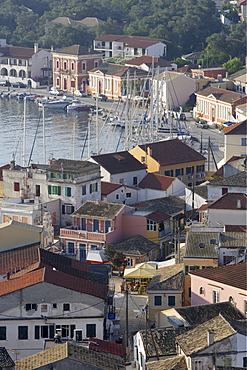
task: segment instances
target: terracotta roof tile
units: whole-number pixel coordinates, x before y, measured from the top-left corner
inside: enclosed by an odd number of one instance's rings
[[[138,77],[146,77],[148,74],[148,72],[142,69],[141,69],[134,67],[110,63],[105,62],[98,67],[92,69],[90,72],[95,72],[100,71],[102,74],[112,76],[116,76],[124,78],[127,77],[128,72],[129,74],[129,78],[133,78],[135,79]]]
[[[0,53],[1,53],[5,56],[11,57],[14,58],[30,59],[34,53],[34,49],[33,48],[14,46],[8,46],[0,48]]]
[[[101,181],[101,194],[106,195],[110,194],[110,193],[119,188],[123,185],[121,184],[109,182]]]
[[[233,125],[226,127],[223,128],[223,131],[226,136],[227,134],[234,135],[246,135],[247,133],[247,120],[246,120],[239,122]]]
[[[147,216],[146,214],[146,218],[156,222],[161,222],[170,218],[171,217],[167,214],[162,212],[156,211],[151,213],[150,212]]]
[[[144,188],[142,189],[148,188],[157,190],[161,190],[166,191],[176,179],[175,177],[171,177],[163,175],[152,173],[148,173],[138,185],[139,188]]]
[[[97,54],[101,55],[101,53],[98,53],[98,52],[84,46],[77,44],[70,46],[63,49],[55,50],[54,53],[65,54],[71,55],[84,56],[92,54]]]
[[[214,96],[216,100],[225,102],[230,104],[234,104],[234,102],[240,101],[244,103],[246,100],[247,99],[246,96],[240,93],[234,92],[230,90],[225,90],[221,88],[218,88],[210,86],[202,90],[195,93],[195,95],[208,97],[211,95],[213,95]]]
[[[106,35],[98,37],[94,40],[97,41],[110,41],[108,42],[116,41],[123,42],[126,46],[142,48],[146,48],[147,47],[163,41],[165,40],[160,39],[155,39],[143,36],[134,36],[116,35]]]
[[[27,273],[17,278],[13,278],[5,281],[0,282],[0,295],[4,295],[42,282],[46,282],[58,286],[94,296],[102,299],[106,298],[107,291],[107,287],[105,285],[101,284],[91,281],[67,274],[50,268],[43,268]]]
[[[96,338],[90,338],[89,347],[89,349],[97,352],[106,353],[121,357],[124,357],[124,353],[123,349],[122,344],[119,344],[111,342],[105,340],[101,340]]]
[[[152,56],[143,55],[143,56],[138,57],[130,60],[125,63],[127,65],[132,65],[141,66],[142,64],[151,65],[154,61],[154,65],[155,69],[157,66],[163,67],[167,67],[172,65],[171,62],[168,61],[164,59],[156,57],[153,58]]]
[[[200,277],[211,280],[227,285],[235,287],[247,291],[247,263],[240,263],[233,265],[228,265],[207,269],[195,271],[196,272],[190,272],[191,275],[199,276]]]
[[[152,158],[159,162],[161,166],[165,166],[197,161],[204,161],[205,157],[178,139],[173,139],[169,140],[166,140],[153,143],[144,144],[139,147],[146,151],[148,147],[152,149]]]
[[[247,208],[247,198],[246,194],[240,193],[226,193],[219,198],[214,201],[210,204],[208,205],[208,209],[219,209],[238,210],[246,210]]]

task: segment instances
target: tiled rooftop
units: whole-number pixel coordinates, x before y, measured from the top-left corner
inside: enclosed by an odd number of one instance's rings
[[[194,272],[190,272],[190,274],[214,281],[219,283],[237,288],[246,291],[247,289],[247,262],[243,263],[240,263],[232,265],[228,265],[207,269],[199,270]]]
[[[91,217],[99,219],[102,219],[113,220],[117,215],[124,207],[124,205],[120,204],[101,202],[99,202],[87,201],[78,208],[72,215],[73,216],[78,216],[78,217],[82,216],[86,218],[87,217]]]
[[[90,338],[89,345],[89,349],[98,352],[110,354],[124,358],[124,353],[122,344],[119,344],[107,341],[108,340],[102,340],[95,338]]]
[[[183,356],[173,356],[175,357],[170,357],[166,359],[161,359],[158,361],[147,362],[146,365],[146,369],[149,370],[186,370],[188,369],[186,363],[185,357]]]
[[[204,161],[205,157],[178,139],[167,140],[158,142],[139,145],[145,152],[149,146],[152,151],[152,158],[159,162],[161,166],[166,166],[185,163],[189,162],[200,161]]]
[[[211,95],[215,97],[218,101],[226,102],[227,103],[232,104],[237,101],[245,97],[244,96],[244,95],[240,93],[231,91],[232,90],[225,90],[221,88],[218,88],[210,86],[200,91],[196,92],[196,95],[208,97]]]
[[[247,195],[242,193],[226,193],[208,205],[208,209],[217,209],[236,210],[246,210],[247,208]]]
[[[16,366],[15,370],[33,370],[38,369],[42,367],[49,366],[53,365],[66,359],[71,361],[71,367],[75,360],[77,363],[81,363],[82,368],[89,368],[105,370],[124,370],[125,368],[123,360],[118,357],[112,356],[104,353],[100,353],[79,345],[70,342],[66,342],[58,345],[54,347],[25,358],[21,360],[16,361]]]
[[[40,268],[40,269],[27,273],[19,277],[0,282],[0,296],[34,285],[40,283],[45,282],[49,284],[56,285],[64,288],[91,295],[105,300],[107,293],[107,286],[96,282],[91,281],[78,277],[67,274],[60,271],[54,270],[51,268]]]
[[[209,186],[229,186],[244,187],[246,190],[247,184],[247,173],[245,170],[234,175],[228,177],[210,181]]]
[[[235,320],[239,320],[246,319],[242,312],[235,307],[231,302],[227,301],[228,302],[223,302],[219,303],[202,305],[192,306],[187,307],[175,308],[178,314],[190,325],[198,325],[220,314],[224,315],[226,317],[231,318]],[[213,269],[209,269],[210,271]]]
[[[223,130],[224,134],[227,135],[246,135],[247,131],[247,120],[244,120],[228,127],[225,127]]]
[[[155,243],[140,235],[135,235],[135,236],[115,245],[118,251],[119,250],[123,252],[123,253],[132,255],[141,256],[148,253],[153,250],[159,248],[158,244]]]
[[[156,273],[154,276],[151,280],[147,287],[147,292],[152,292],[152,290],[162,290],[160,291],[168,290],[170,291],[175,290],[183,290],[184,276],[184,264],[182,263],[162,268],[156,271]]]
[[[200,351],[205,350],[208,346],[208,342],[207,338],[208,334],[208,330],[214,330],[214,341],[216,342],[221,341],[226,338],[231,336],[237,332],[233,327],[222,315],[218,315],[210,320],[203,323],[199,325],[195,328],[177,337],[176,341],[187,356],[194,354]],[[246,327],[246,320],[245,325]]]
[[[5,347],[0,347],[0,368],[6,370],[11,367],[13,367],[14,369],[15,364],[13,360],[11,358],[8,352]]]
[[[219,246],[219,240],[220,234],[217,232],[201,232],[189,231],[186,236],[186,240],[184,258],[199,258],[204,259],[202,258],[218,259],[218,253],[215,246]],[[186,261],[183,262],[186,264]]]
[[[170,197],[158,198],[146,201],[143,201],[136,204],[132,205],[134,207],[138,210],[139,209],[144,210],[148,210],[151,212],[162,212],[160,213],[171,215],[180,213],[184,211],[184,200],[177,196],[168,196]]]
[[[151,189],[158,190],[166,191],[171,185],[175,180],[177,178],[153,173],[148,173],[144,178],[138,185],[139,188],[143,188],[143,189],[147,188]]]
[[[104,154],[93,156],[92,157],[98,164],[104,168],[111,174],[117,174],[121,173],[137,171],[146,169],[146,167],[135,158],[127,151],[123,151],[121,152]]]
[[[52,172],[62,172],[66,174],[74,174],[78,176],[86,172],[95,169],[95,171],[98,167],[98,165],[89,161],[77,160],[72,160],[66,159],[62,158],[64,159],[58,159],[47,168],[47,171]]]
[[[125,78],[127,77],[127,74],[129,74],[129,77],[136,77],[140,76],[145,77],[149,74],[145,70],[134,67],[116,64],[106,62],[97,67],[89,71],[91,72],[95,72],[99,71],[105,75],[113,76],[117,76]]]

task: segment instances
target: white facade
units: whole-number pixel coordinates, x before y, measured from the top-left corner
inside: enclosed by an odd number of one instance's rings
[[[163,104],[164,108],[171,110],[176,109],[176,108],[184,105],[188,100],[190,95],[196,91],[196,81],[192,78],[180,73],[167,71],[157,77],[154,81],[154,96],[157,96],[157,84],[159,91],[159,99]]]
[[[194,203],[194,209],[197,209],[201,207],[207,200],[199,195],[195,192],[194,193],[194,197],[193,196],[193,192],[191,189],[187,188],[185,190],[185,197],[186,207],[186,211],[192,210],[193,206],[193,201]],[[194,198],[194,200],[192,199]]]
[[[208,212],[208,219],[207,223],[208,227],[217,227],[227,225],[241,225],[245,226],[246,224],[246,220],[247,214],[245,209],[232,210],[226,209],[210,209],[209,207]]]
[[[223,189],[227,189],[227,192],[230,193],[242,193],[247,194],[247,188],[242,186],[243,187],[233,186],[214,186],[213,183],[208,185],[208,202],[211,202],[219,198],[223,195],[222,190]]]
[[[152,200],[150,199],[161,198],[171,196],[181,196],[185,194],[186,185],[181,181],[177,178],[176,178],[169,187],[165,190],[159,190],[150,188],[140,189],[138,196],[140,198],[137,200],[141,201]]]
[[[134,344],[133,342],[134,352],[134,359],[135,363],[139,365],[139,369],[141,370],[145,370],[146,357],[146,353],[140,332],[137,332],[135,336],[133,338]]]
[[[128,204],[132,204],[138,202],[139,198],[140,189],[132,187],[123,186],[113,191],[103,198],[102,200],[106,200],[109,203]]]
[[[43,282],[38,284],[7,294],[1,296],[0,320],[0,326],[6,329],[1,331],[2,337],[5,331],[5,339],[1,339],[1,345],[16,351],[14,355],[19,359],[32,355],[43,350],[45,343],[45,339],[53,339],[56,329],[62,328],[62,339],[72,339],[74,329],[82,329],[83,339],[87,338],[90,329],[95,330],[95,336],[103,340],[104,300],[91,295],[82,293],[51,284]],[[13,352],[9,353],[13,358]]]

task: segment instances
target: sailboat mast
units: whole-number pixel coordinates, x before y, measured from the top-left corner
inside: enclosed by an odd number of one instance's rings
[[[23,131],[23,165],[25,168],[26,164],[26,97],[24,97],[24,114]]]

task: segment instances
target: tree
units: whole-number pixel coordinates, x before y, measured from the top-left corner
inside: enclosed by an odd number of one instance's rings
[[[121,266],[125,266],[125,255],[120,251],[118,251],[114,245],[108,244],[110,245],[106,245],[105,251],[105,255],[112,264],[115,267],[119,269],[120,269]]]
[[[227,61],[227,62],[223,64],[223,68],[226,68],[228,70],[229,74],[232,74],[242,69],[243,67],[241,62],[240,59],[235,57],[235,58],[232,59]]]

